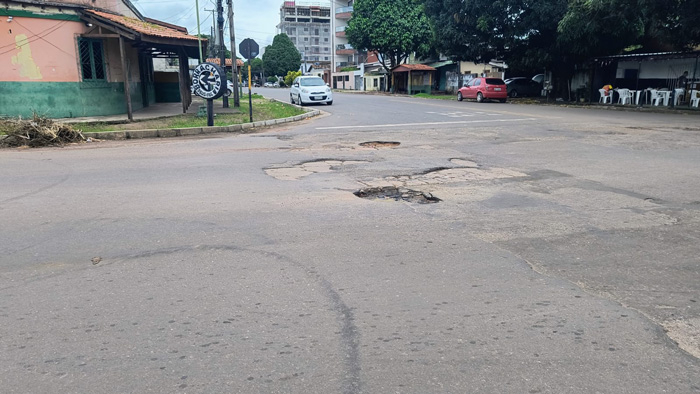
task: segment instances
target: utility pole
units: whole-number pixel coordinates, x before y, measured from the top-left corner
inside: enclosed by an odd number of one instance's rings
[[[204,11],[208,12],[212,12],[212,25],[213,23],[210,33],[211,33],[210,38],[210,42],[207,48],[208,50],[207,58],[214,58],[216,54],[216,49],[217,49],[214,44],[216,43],[215,26],[215,19],[216,21],[215,14],[216,10],[214,9],[210,10],[205,8]]]
[[[196,0],[195,3],[196,7],[197,29],[198,44],[199,50],[199,64],[203,63],[202,45],[201,40],[200,22],[199,9],[199,4],[198,0]]]
[[[331,57],[330,78],[329,85],[332,90],[334,88],[334,84],[335,60],[336,49],[335,38],[335,0],[330,0],[331,6],[331,27],[330,31],[331,35]]]
[[[230,37],[232,60],[232,71],[233,93],[234,107],[240,107],[240,101],[238,85],[237,55],[235,40],[234,19],[233,4],[233,0],[227,0]]]
[[[224,40],[224,26],[223,7],[222,0],[217,0],[217,10],[218,36],[220,40],[220,65],[225,72],[226,66],[225,62],[226,58]],[[229,108],[228,96],[224,95],[223,98],[223,108]],[[226,83],[223,88],[227,89]]]

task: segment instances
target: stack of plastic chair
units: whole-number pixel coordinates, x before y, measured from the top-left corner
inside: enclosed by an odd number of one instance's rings
[[[600,96],[599,103],[603,103],[604,105],[607,101],[608,102],[612,104],[612,95],[607,95],[608,92],[604,89],[598,89],[600,93]]]
[[[661,101],[663,98],[663,96],[659,94],[658,90],[654,89],[652,89],[651,91],[650,89],[651,99],[651,104],[655,106],[659,106]]]

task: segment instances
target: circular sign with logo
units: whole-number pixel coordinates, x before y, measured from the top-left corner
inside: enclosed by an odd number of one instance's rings
[[[210,63],[202,63],[195,68],[193,73],[192,88],[194,94],[206,99],[215,99],[221,97],[226,91],[226,75],[224,70],[217,65]]]

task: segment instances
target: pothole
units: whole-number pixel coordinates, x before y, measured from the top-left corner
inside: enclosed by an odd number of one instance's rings
[[[359,144],[360,146],[364,147],[377,148],[375,149],[382,148],[388,148],[395,147],[400,145],[400,142],[392,141],[370,141],[368,142],[363,142]]]
[[[388,200],[401,201],[401,200],[414,203],[425,204],[435,203],[443,201],[429,193],[403,188],[388,186],[386,187],[382,187],[362,189],[353,193],[357,197],[368,199]]]

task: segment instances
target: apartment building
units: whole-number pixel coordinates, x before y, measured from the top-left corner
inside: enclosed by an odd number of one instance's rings
[[[334,2],[335,7],[335,56],[335,66],[336,70],[349,66],[354,66],[359,64],[358,53],[349,43],[345,33],[348,22],[351,18],[353,13],[353,6],[354,0],[342,1],[330,0]]]
[[[286,33],[302,55],[302,62],[309,64],[317,64],[324,63],[329,64],[332,60],[332,54],[331,50],[333,42],[331,35],[331,9],[328,3],[298,1],[285,1],[280,8],[280,22],[277,26],[279,33]]]

